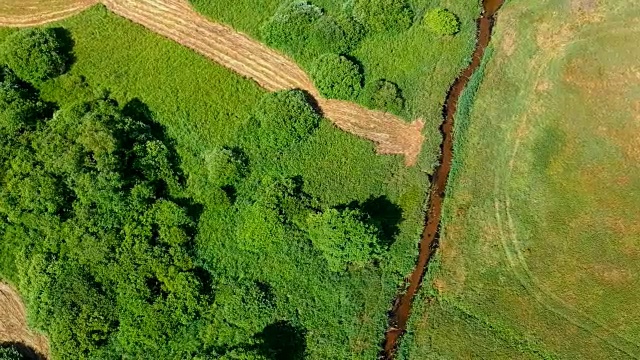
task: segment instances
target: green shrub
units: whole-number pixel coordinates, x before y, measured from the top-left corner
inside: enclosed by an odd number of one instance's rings
[[[353,11],[354,17],[360,21],[369,30],[373,32],[398,32],[403,31],[409,28],[413,21],[413,11],[406,0],[355,0],[353,7]]]
[[[8,36],[1,48],[2,58],[11,69],[21,78],[30,82],[40,82],[60,75],[65,72],[70,61],[71,57],[60,31],[55,29],[37,29],[30,29],[22,30]]]
[[[343,56],[335,54],[326,54],[317,58],[314,62],[310,73],[316,87],[323,96],[329,98],[348,100],[354,100],[358,95],[362,88],[363,76],[360,66],[347,58]]]
[[[7,346],[4,345],[0,346],[0,360],[26,360],[26,358],[22,355],[20,353],[14,346],[6,345]]]
[[[327,261],[331,271],[337,272],[344,271],[349,267],[362,268],[374,259],[379,257],[380,249],[377,229],[373,226],[363,222],[363,214],[356,210],[347,209],[342,211],[334,209],[329,209],[321,213],[310,215],[308,219],[308,233],[314,247],[321,252]]]
[[[427,12],[424,19],[426,24],[430,30],[439,35],[452,35],[457,33],[460,29],[460,23],[456,15],[448,10],[441,8],[436,8]]]
[[[398,86],[391,82],[384,80],[377,80],[377,81],[366,84],[363,96],[363,101],[368,108],[383,110],[397,114],[401,112],[404,107],[405,101]]]
[[[293,145],[301,142],[314,132],[318,126],[321,118],[315,110],[308,102],[305,93],[299,90],[290,90],[266,94],[256,107],[253,114],[253,118],[258,126],[257,134],[247,134],[253,138],[257,138],[260,149],[268,151],[279,151]]]
[[[336,18],[326,14],[322,9],[306,1],[292,0],[281,6],[271,19],[265,23],[262,29],[263,40],[269,45],[282,50],[294,56],[311,59],[323,53],[330,52],[341,53],[349,50],[357,45],[364,35],[363,27],[349,17],[343,16]]]

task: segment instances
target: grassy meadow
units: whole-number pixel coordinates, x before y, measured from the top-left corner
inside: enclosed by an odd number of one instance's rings
[[[633,45],[640,37],[639,9],[634,1],[605,2],[581,0],[551,1],[508,1],[499,14],[488,60],[481,72],[484,81],[464,94],[457,119],[455,161],[446,199],[441,247],[415,306],[409,333],[401,346],[402,359],[457,359],[461,358],[520,359],[628,359],[640,357],[640,292],[640,229],[637,215],[640,208],[639,106],[640,100],[639,50]]]
[[[362,66],[366,84],[382,78],[398,85],[406,101],[405,110],[399,114],[407,120],[422,118],[426,121],[425,131],[427,135],[426,162],[433,161],[438,154],[440,141],[438,131],[442,116],[442,108],[449,87],[458,74],[467,64],[474,47],[476,27],[475,22],[480,12],[479,2],[471,1],[447,0],[411,0],[410,3],[414,13],[413,24],[408,30],[395,33],[391,32],[368,34],[352,49],[345,54]],[[228,3],[210,0],[190,0],[196,10],[213,19],[229,25],[261,41],[263,25],[277,12],[280,5],[288,2],[280,0],[262,0],[259,7],[253,0],[239,0]],[[460,32],[454,36],[438,36],[429,31],[423,20],[425,12],[436,7],[445,7],[457,15],[460,21]],[[310,3],[321,8],[325,14],[337,18],[349,13],[349,2],[338,0],[311,0]],[[290,54],[304,69],[309,69],[315,58],[297,54]],[[362,99],[357,100],[364,103]]]

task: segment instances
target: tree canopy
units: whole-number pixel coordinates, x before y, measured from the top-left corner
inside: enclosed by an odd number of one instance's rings
[[[384,80],[379,80],[368,83],[365,87],[363,94],[365,105],[373,109],[385,110],[393,113],[398,114],[403,110],[405,101],[398,86],[391,82]]]
[[[18,31],[8,36],[0,48],[1,58],[20,78],[30,82],[37,82],[61,75],[67,68],[71,59],[70,53],[66,44],[63,32],[58,29],[46,28],[31,28]]]
[[[262,36],[265,42],[272,46],[304,59],[312,59],[323,53],[330,52],[338,53],[345,52],[356,46],[364,35],[364,28],[346,14],[335,17],[327,14],[319,7],[307,1],[290,0],[281,5],[271,19],[263,25]]]
[[[431,31],[439,35],[452,35],[457,33],[460,29],[460,23],[456,15],[446,9],[442,8],[437,8],[429,10],[425,15],[424,20]]]
[[[413,19],[413,11],[407,0],[354,0],[353,11],[354,17],[363,24],[370,32],[398,32],[406,30],[412,25]]]
[[[373,226],[363,221],[365,216],[357,210],[347,209],[340,211],[336,209],[329,209],[322,212],[310,215],[308,219],[308,232],[314,247],[320,251],[328,262],[329,268],[333,271],[345,271],[348,267],[361,268],[380,256],[380,250],[378,230]]]
[[[363,79],[362,70],[358,64],[341,55],[333,54],[325,54],[316,59],[312,66],[311,73],[314,83],[320,93],[325,97],[330,98],[348,100],[354,100],[358,95],[362,88]]]

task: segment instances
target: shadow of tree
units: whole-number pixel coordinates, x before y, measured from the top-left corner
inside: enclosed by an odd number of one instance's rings
[[[265,327],[262,332],[258,333],[255,337],[259,344],[257,348],[259,354],[273,360],[299,360],[304,359],[306,350],[306,330],[293,324],[288,321],[278,321]]]
[[[4,343],[0,343],[0,348],[14,348],[22,357],[22,359],[29,360],[47,360],[46,356],[37,352],[36,350],[30,347],[25,344],[18,342],[8,342]]]
[[[403,219],[402,208],[388,199],[387,195],[382,196],[372,197],[363,202],[352,202],[346,205],[340,206],[337,208],[344,208],[358,210],[367,216],[365,221],[369,224],[377,228],[379,232],[380,245],[388,249],[395,241],[396,236],[399,234],[399,225]]]

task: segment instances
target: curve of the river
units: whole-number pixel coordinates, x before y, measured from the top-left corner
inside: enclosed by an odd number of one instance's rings
[[[486,49],[490,41],[496,13],[505,0],[483,0],[483,13],[477,21],[478,35],[476,46],[470,63],[452,85],[448,93],[443,110],[443,122],[440,129],[443,139],[439,164],[433,176],[426,216],[426,223],[419,246],[419,256],[415,267],[407,281],[408,285],[405,290],[397,296],[389,316],[389,326],[386,332],[383,350],[381,355],[381,359],[393,359],[400,337],[404,334],[410,314],[413,300],[427,271],[429,263],[439,245],[440,225],[443,204],[448,177],[452,166],[453,148],[453,125],[459,99],[471,77],[480,65]]]

